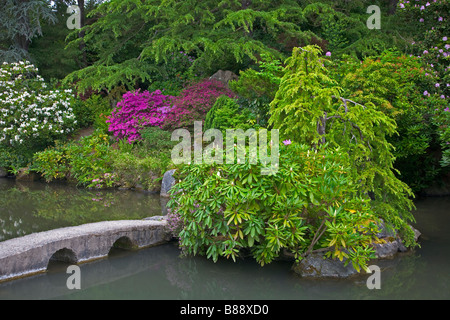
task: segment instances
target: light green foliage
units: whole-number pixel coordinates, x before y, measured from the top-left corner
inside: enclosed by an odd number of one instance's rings
[[[115,147],[111,146],[109,136],[97,130],[93,135],[82,138],[78,141],[72,141],[65,144],[57,143],[55,147],[47,149],[34,155],[34,159],[31,169],[41,174],[48,181],[65,179],[76,182],[85,187],[94,188],[117,187],[117,186],[132,187],[140,186],[145,189],[151,190],[157,187],[162,175],[170,164],[170,151],[168,142],[157,142],[153,139],[159,137],[167,138],[167,133],[170,141],[170,133],[164,132],[160,129],[154,130],[149,128],[144,131],[142,145],[131,145],[125,141],[119,141]],[[155,149],[156,145],[160,149]]]
[[[111,93],[115,87],[124,86],[131,89],[134,88],[137,82],[144,82],[152,80],[149,75],[156,69],[147,63],[141,62],[135,59],[131,59],[119,64],[109,65],[89,66],[78,71],[76,71],[70,74],[64,79],[65,83],[71,83],[76,82],[77,88],[80,92],[85,92],[92,88],[96,90],[102,90],[104,89]]]
[[[172,197],[168,204],[172,215],[178,216],[184,229],[179,233],[181,247],[186,254],[203,254],[215,261],[220,257],[234,258],[249,251],[261,265],[269,263],[286,251],[294,254],[298,261],[315,250],[330,249],[330,254],[342,260],[346,256],[357,268],[366,266],[366,261],[373,255],[373,249],[368,245],[376,239],[375,235],[377,231],[374,222],[378,221],[373,213],[367,196],[357,196],[358,184],[354,182],[348,172],[352,170],[348,155],[341,150],[323,147],[313,152],[307,145],[294,144],[280,147],[280,162],[278,172],[273,176],[261,175],[261,166],[247,163],[230,165],[187,165],[177,171],[176,179],[180,181],[171,191]]]
[[[286,60],[286,65],[280,87],[276,94],[275,98],[270,105],[270,112],[271,116],[269,123],[280,130],[287,137],[296,141],[311,143],[316,143],[323,138],[323,134],[317,131],[317,124],[325,115],[334,111],[332,104],[333,97],[340,97],[340,89],[335,81],[326,75],[326,69],[324,65],[327,61],[325,58],[320,59],[318,56],[320,49],[316,46],[309,46],[305,48],[294,48],[292,56]]]
[[[54,147],[47,149],[34,155],[33,168],[35,171],[40,172],[47,182],[51,181],[55,179],[66,179],[69,173],[70,169],[68,166],[68,156],[67,147],[61,143],[57,142]]]
[[[308,46],[304,48],[295,48],[292,55],[286,62],[285,72],[278,91],[274,100],[271,104],[271,115],[270,122],[275,128],[279,128],[282,135],[297,142],[309,144],[314,147],[327,142],[330,146],[339,146],[349,154],[353,169],[348,172],[353,182],[359,184],[358,193],[361,195],[370,193],[374,199],[371,204],[375,214],[402,232],[408,244],[413,244],[412,232],[407,225],[407,221],[414,220],[411,211],[413,204],[409,197],[413,196],[409,187],[394,175],[392,145],[387,141],[387,137],[396,133],[396,124],[394,120],[380,111],[379,107],[369,101],[364,105],[341,96],[343,90],[330,76],[326,65],[328,61],[324,58],[319,57],[320,49],[313,46]]]
[[[158,127],[146,127],[140,131],[141,136],[142,140],[141,142],[143,151],[150,154],[170,154],[171,149],[178,143],[171,141],[171,132],[162,130]]]
[[[146,190],[156,190],[164,172],[167,164],[167,158],[164,159],[150,156],[140,157],[133,152],[124,153],[115,151],[111,155],[113,161],[112,166],[116,180],[118,185],[129,188],[136,187]],[[163,164],[164,160],[166,163]]]
[[[54,147],[35,154],[32,169],[37,172],[41,173],[44,178],[48,181],[56,179],[67,179],[75,181],[79,184],[89,187],[112,187],[115,182],[115,177],[112,172],[112,159],[108,136],[101,133],[94,133],[93,135],[81,138],[78,142],[72,141],[66,144],[58,144]]]
[[[394,148],[393,153],[396,159],[394,165],[400,172],[399,177],[417,192],[426,187],[434,180],[439,173],[439,165],[432,153],[439,152],[439,144],[436,133],[437,128],[433,122],[434,109],[443,110],[447,104],[445,100],[435,96],[428,97],[424,92],[431,91],[436,82],[433,72],[430,67],[423,67],[421,61],[415,57],[409,57],[393,51],[387,51],[376,58],[367,58],[363,61],[348,59],[341,62],[337,69],[337,73],[344,74],[341,84],[344,89],[345,96],[362,104],[373,103],[382,111],[396,121],[398,134],[387,138]]]
[[[213,128],[221,130],[223,133],[227,129],[241,129],[246,130],[252,127],[250,122],[251,117],[248,109],[240,110],[238,103],[233,99],[227,96],[220,96],[216,101],[213,107],[207,113],[204,126],[205,130]]]
[[[133,145],[129,144],[125,139],[118,142],[118,149],[113,151],[110,156],[112,159],[112,167],[120,185],[126,187],[139,187],[148,190],[157,190],[160,182],[164,173],[171,164],[170,151],[176,143],[171,141],[171,133],[160,129],[159,127],[149,127],[140,131],[142,141]]]

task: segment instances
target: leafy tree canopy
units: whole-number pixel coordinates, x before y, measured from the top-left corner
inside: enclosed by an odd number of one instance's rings
[[[0,3],[0,61],[11,62],[15,62],[22,60],[29,59],[28,49],[32,39],[42,34],[42,29],[41,24],[43,21],[56,22],[56,18],[48,4],[48,1],[40,0],[2,0]]]
[[[124,84],[130,89],[140,84],[153,81],[164,73],[159,63],[167,62],[172,53],[182,51],[194,56],[195,60],[191,67],[191,71],[196,74],[209,76],[220,68],[226,68],[237,72],[245,64],[258,60],[261,54],[279,57],[288,52],[285,39],[292,38],[306,42],[313,34],[309,31],[304,31],[298,26],[304,21],[303,12],[297,1],[236,1],[229,0],[219,1],[215,0],[201,1],[139,1],[131,0],[123,1],[113,0],[104,3],[90,14],[100,16],[97,22],[84,27],[85,34],[84,41],[98,53],[98,60],[91,66],[70,75],[66,80],[71,81],[80,81],[76,84],[83,90],[91,87],[95,89],[110,89],[119,84]],[[72,39],[70,45],[76,45],[80,39]]]
[[[387,138],[397,133],[397,125],[394,119],[382,112],[380,107],[370,101],[366,101],[365,105],[342,96],[345,92],[338,82],[331,78],[326,65],[329,61],[321,56],[321,50],[316,46],[307,46],[303,48],[294,48],[292,56],[286,60],[286,65],[279,89],[276,94],[275,98],[270,105],[271,117],[268,122],[279,129],[284,138],[310,145],[315,148],[320,145],[328,144],[332,147],[339,147],[348,152],[353,168],[349,173],[359,185],[361,194],[371,194],[373,199],[372,206],[377,215],[406,234],[412,239],[411,231],[407,226],[404,220],[414,220],[410,212],[414,204],[407,198],[413,196],[409,187],[394,175],[395,170],[393,166],[394,157],[392,144],[388,142]]]

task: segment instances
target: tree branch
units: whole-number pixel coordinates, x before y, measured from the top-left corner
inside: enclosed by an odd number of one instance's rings
[[[358,126],[352,122],[350,122],[353,128],[357,129],[359,132],[361,141],[365,140],[364,139],[361,129],[358,127],[360,126]]]
[[[327,220],[328,219],[324,218],[321,223],[321,224],[314,235],[313,239],[308,249],[302,256],[305,257],[311,253],[314,246],[322,236],[324,232],[325,232],[327,228],[325,224],[325,227],[324,225]],[[320,235],[319,233],[320,229],[321,230]],[[322,231],[321,228],[323,227],[324,227]]]

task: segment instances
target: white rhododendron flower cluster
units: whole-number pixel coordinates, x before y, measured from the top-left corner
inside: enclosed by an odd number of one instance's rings
[[[21,61],[17,63],[3,63],[0,67],[0,144],[15,146],[37,139],[41,139],[54,138],[72,132],[76,122],[74,113],[71,107],[74,98],[71,90],[49,90],[42,77],[37,74],[38,70],[35,66],[27,61]]]

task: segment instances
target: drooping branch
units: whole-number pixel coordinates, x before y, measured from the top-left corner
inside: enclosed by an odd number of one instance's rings
[[[322,142],[320,143],[325,144],[326,140],[325,141],[326,128],[327,116],[327,112],[324,112],[324,116],[320,117],[317,123],[317,131],[322,138],[321,137]]]
[[[348,111],[347,101],[348,102],[355,104],[353,105],[358,105],[362,107],[364,109],[366,109],[366,106],[363,105],[352,100],[342,97],[337,97],[333,95],[332,98],[338,99],[342,101],[345,109],[345,113],[349,112]]]
[[[317,132],[321,137],[321,144],[325,144],[326,140],[325,138],[327,121],[333,119],[344,119],[340,115],[336,115],[328,116],[326,111],[324,115],[318,119],[317,124]],[[341,97],[337,97],[333,95],[332,97],[341,100],[343,104],[339,108],[343,106],[346,114],[348,113],[349,109],[347,102],[349,102],[355,105],[361,106],[364,110],[367,107],[354,101],[346,98]],[[364,141],[364,136],[360,127],[352,121],[347,120],[345,121],[350,123],[354,129],[358,130],[360,139],[362,141]],[[357,142],[357,138],[352,134],[352,141],[354,138]],[[370,146],[368,147],[372,150]]]

